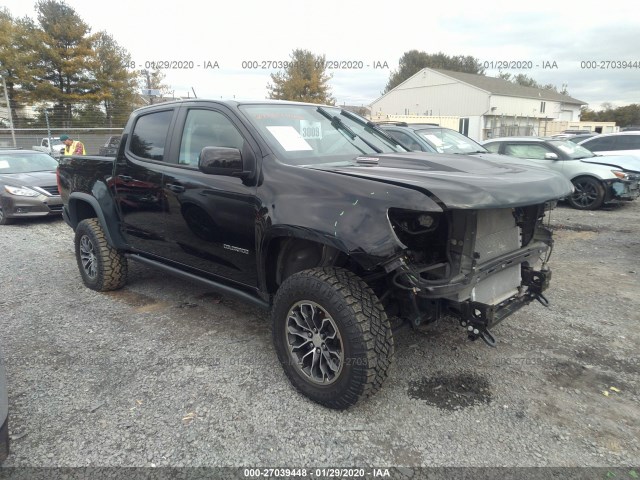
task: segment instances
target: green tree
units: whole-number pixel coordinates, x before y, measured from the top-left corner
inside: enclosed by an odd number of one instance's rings
[[[295,49],[290,56],[291,60],[290,65],[282,71],[270,75],[272,83],[267,85],[269,98],[323,104],[334,104],[335,100],[331,95],[329,83],[331,76],[326,73],[325,55],[314,55],[309,50]]]
[[[54,116],[64,128],[71,126],[73,106],[81,102],[97,102],[101,101],[89,68],[94,58],[90,33],[90,27],[80,18],[72,8],[62,1],[52,0],[39,0],[36,4],[37,18],[40,29],[35,33],[39,42],[38,50],[39,60],[37,65],[39,69],[32,72],[33,76],[31,84],[27,88],[33,101],[54,101]]]
[[[105,126],[124,126],[130,113],[134,109],[137,91],[137,73],[127,69],[127,65],[131,62],[131,55],[115,41],[111,35],[106,32],[102,31],[92,36],[92,48],[95,53],[88,66],[94,83],[92,90],[97,96],[96,100],[104,110],[104,118]]]
[[[612,104],[608,102],[606,102],[601,105],[601,109],[597,111],[584,107],[581,111],[581,120],[588,121],[615,122],[617,126],[623,127],[630,126],[636,126],[640,125],[640,104],[632,104],[614,108]]]
[[[477,58],[470,56],[456,55],[458,56],[450,56],[441,52],[434,54],[429,54],[423,51],[411,50],[404,53],[399,61],[399,68],[391,73],[389,80],[383,93],[387,92],[414,75],[423,68],[431,68],[483,75],[484,69]]]
[[[26,102],[23,87],[29,78],[29,74],[34,70],[37,57],[34,50],[34,38],[35,26],[32,20],[27,17],[15,20],[6,8],[0,8],[0,74],[5,80],[13,120],[16,127],[21,127],[23,122],[19,115],[19,108]]]

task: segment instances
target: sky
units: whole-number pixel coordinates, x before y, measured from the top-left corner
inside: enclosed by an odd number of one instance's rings
[[[190,0],[168,3],[144,0],[112,1],[66,0],[94,32],[105,30],[130,53],[137,69],[152,66],[152,62],[167,62],[179,68],[163,69],[165,80],[176,96],[196,95],[200,98],[232,98],[250,100],[266,98],[270,74],[279,70],[268,67],[269,63],[289,61],[293,49],[306,49],[348,69],[330,69],[332,94],[339,105],[368,105],[379,97],[403,53],[414,49],[431,53],[443,52],[449,55],[471,55],[486,63],[486,75],[497,76],[499,61],[508,66],[501,71],[514,75],[524,73],[543,84],[567,85],[569,94],[598,110],[605,101],[617,106],[640,102],[640,32],[634,0],[622,0],[612,3],[581,1],[552,1],[518,2],[508,1],[406,2],[277,0],[266,1],[250,0],[199,2]],[[29,16],[35,18],[35,0],[0,0],[15,17]]]

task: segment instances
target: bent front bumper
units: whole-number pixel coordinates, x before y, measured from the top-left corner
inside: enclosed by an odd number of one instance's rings
[[[408,280],[409,286],[422,298],[438,298],[449,297],[476,285],[491,276],[525,262],[535,263],[536,259],[549,248],[544,242],[539,241],[521,249],[498,257],[478,266],[471,272],[467,274],[461,274],[445,281],[428,281],[414,274],[406,267],[397,273],[396,277],[401,276]]]
[[[626,200],[628,201],[637,199],[640,195],[640,181],[633,179],[635,180],[616,180],[611,182],[610,189],[610,198],[617,200]]]

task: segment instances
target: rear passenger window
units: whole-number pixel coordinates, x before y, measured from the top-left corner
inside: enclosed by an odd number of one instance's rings
[[[640,149],[640,135],[620,135],[617,139],[616,146],[616,150],[623,150]]]
[[[545,159],[545,154],[551,152],[549,149],[541,145],[527,144],[507,144],[505,147],[505,154],[511,156],[519,158],[530,159]]]
[[[132,136],[129,148],[130,152],[139,157],[160,161],[164,160],[164,151],[170,123],[173,115],[173,110],[156,112],[139,117],[133,129]]]

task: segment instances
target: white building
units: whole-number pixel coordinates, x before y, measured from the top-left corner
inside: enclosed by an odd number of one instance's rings
[[[502,79],[487,76],[428,68],[424,68],[417,73],[376,100],[371,105],[371,115],[378,118],[387,115],[452,116],[460,117],[460,131],[471,138],[479,141],[499,136],[520,135],[550,135],[549,123],[553,121],[575,122],[579,120],[580,108],[587,103],[551,90],[521,86]]]

